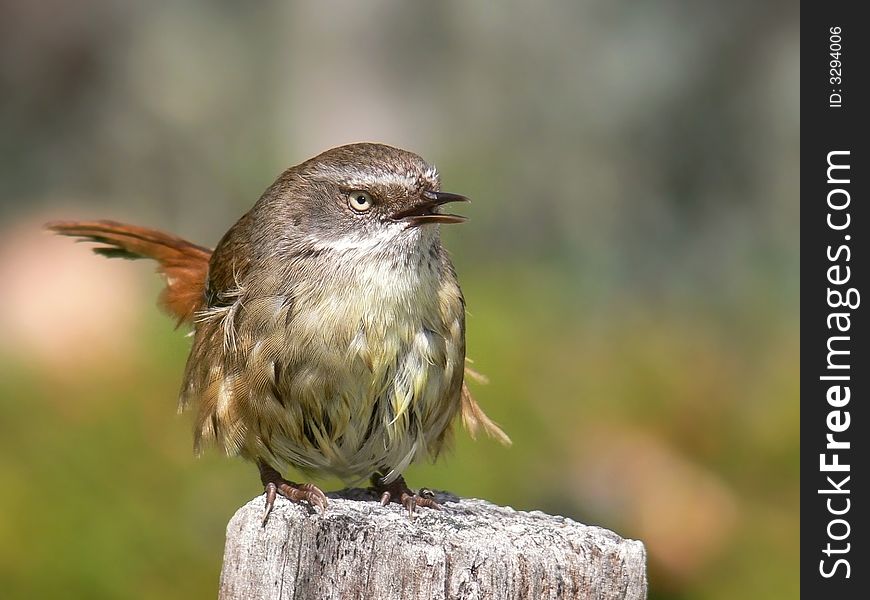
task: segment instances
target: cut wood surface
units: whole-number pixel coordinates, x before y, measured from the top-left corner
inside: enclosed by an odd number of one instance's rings
[[[323,514],[279,497],[265,528],[261,522],[265,502],[262,495],[241,508],[229,522],[220,587],[220,599],[446,599],[641,599],[646,597],[646,554],[642,542],[625,539],[608,530],[536,511],[518,511],[477,499],[464,499],[438,492],[443,510],[420,508],[412,520],[397,503],[383,508],[367,490],[350,489],[329,494],[329,507]]]

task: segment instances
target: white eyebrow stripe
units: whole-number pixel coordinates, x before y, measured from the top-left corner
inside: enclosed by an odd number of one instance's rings
[[[383,171],[379,172],[351,171],[339,171],[331,167],[321,167],[314,171],[314,175],[340,181],[343,186],[366,188],[373,186],[416,188],[438,185],[438,173],[436,167],[430,167],[421,173],[412,171],[398,172]]]
[[[394,187],[415,188],[420,184],[420,179],[416,175],[392,173],[386,173],[371,177],[350,177],[347,181],[347,185],[364,187],[375,186]]]

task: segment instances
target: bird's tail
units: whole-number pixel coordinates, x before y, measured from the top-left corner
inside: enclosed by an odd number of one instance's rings
[[[510,446],[512,442],[509,436],[493,421],[488,417],[474,399],[466,383],[463,381],[461,392],[461,416],[465,427],[473,439],[481,428],[490,437],[497,440],[506,446]],[[470,378],[480,383],[488,383],[488,378],[465,364],[465,371],[466,380]],[[466,357],[467,364],[473,361]]]
[[[162,308],[177,319],[179,325],[191,321],[195,312],[200,309],[203,303],[209,261],[212,251],[172,235],[157,230],[106,220],[92,221],[58,221],[47,223],[45,228],[61,235],[75,237],[82,241],[94,242],[103,245],[93,248],[94,252],[104,256],[130,259],[149,258],[158,262],[158,271],[165,276],[166,287],[161,294],[159,302]]]

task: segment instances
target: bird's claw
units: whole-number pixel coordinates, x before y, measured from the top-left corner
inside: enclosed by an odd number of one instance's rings
[[[435,498],[435,493],[423,487],[417,494],[410,490],[404,480],[401,476],[389,484],[385,484],[380,476],[376,475],[371,479],[376,493],[380,492],[380,502],[382,506],[386,506],[392,501],[402,505],[407,510],[409,518],[412,518],[415,513],[418,506],[426,507],[437,510],[441,510],[441,506]]]
[[[264,486],[265,496],[265,509],[262,521],[264,527],[272,510],[278,494],[279,494],[294,502],[306,501],[311,507],[319,508],[322,512],[326,510],[328,503],[326,495],[316,486],[310,483],[295,483],[285,479],[276,471],[270,467],[261,464],[260,468]]]

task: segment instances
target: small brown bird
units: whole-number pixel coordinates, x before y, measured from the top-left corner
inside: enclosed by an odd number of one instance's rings
[[[438,456],[450,436],[452,423],[458,414],[472,435],[480,428],[506,444],[510,440],[482,411],[465,386],[465,303],[453,267],[439,237],[439,224],[461,223],[464,217],[439,211],[444,204],[468,200],[463,196],[440,191],[438,172],[417,155],[385,145],[362,143],[334,148],[284,172],[221,240],[213,251],[159,231],[108,221],[53,222],[46,226],[57,233],[104,244],[93,251],[104,256],[155,259],[167,282],[159,303],[182,324],[192,324],[194,332],[179,401],[179,410],[197,406],[194,434],[196,453],[208,442],[257,463],[266,495],[265,523],[278,494],[325,509],[328,499],[314,484],[288,481],[281,476],[290,466],[308,474],[330,474],[354,483],[369,477],[383,504],[399,502],[412,514],[417,505],[438,508],[431,495],[411,492],[401,474],[415,460]]]

